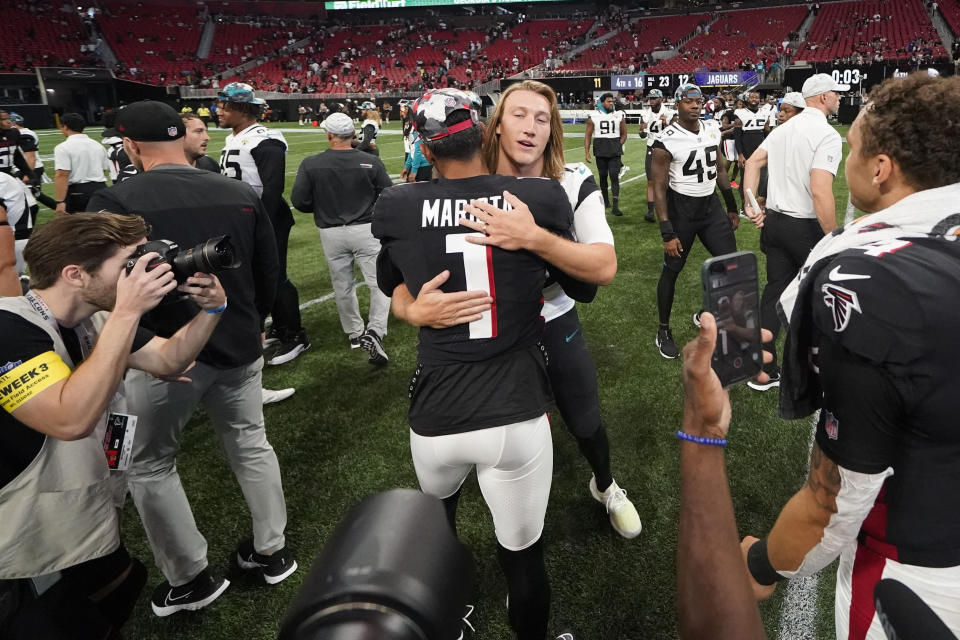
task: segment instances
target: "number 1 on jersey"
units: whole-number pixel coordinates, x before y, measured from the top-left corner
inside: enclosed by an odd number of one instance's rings
[[[483,313],[480,319],[469,323],[469,339],[480,339],[497,337],[496,312],[496,300],[492,260],[492,247],[467,242],[467,236],[482,237],[478,232],[472,234],[451,234],[446,236],[446,253],[462,253],[463,258],[466,287],[467,291],[482,290],[494,299],[491,309]]]

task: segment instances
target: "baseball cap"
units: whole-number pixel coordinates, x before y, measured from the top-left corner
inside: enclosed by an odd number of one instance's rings
[[[426,93],[413,104],[415,128],[425,141],[434,141],[475,126],[479,123],[479,117],[470,97],[465,92],[455,89],[446,88]],[[462,121],[448,125],[447,122],[453,113],[462,110],[469,112],[470,117]]]
[[[342,136],[351,135],[355,133],[353,121],[350,117],[343,113],[335,113],[328,116],[321,125],[331,135]]]
[[[674,96],[676,101],[679,101],[685,98],[702,98],[703,94],[699,86],[690,83],[686,83],[679,86],[676,91]]]
[[[123,136],[139,142],[155,142],[176,140],[185,136],[185,126],[179,114],[170,106],[162,102],[146,100],[133,103],[119,111],[116,118],[116,130]]]
[[[664,97],[662,91],[658,89],[651,89],[648,94],[648,98],[662,98]]]
[[[370,101],[366,101],[362,103],[360,108],[363,110],[372,110],[376,109],[374,102]]]
[[[219,100],[227,102],[246,103],[262,105],[266,104],[264,100],[256,97],[252,86],[246,83],[234,82],[228,84],[219,91],[217,95]]]
[[[15,112],[10,111],[8,114],[11,121],[17,124],[23,124],[24,120],[23,116]]]
[[[850,85],[837,83],[830,74],[823,73],[811,75],[803,84],[801,92],[803,98],[810,98],[830,91],[843,92],[850,90]]]
[[[805,100],[800,92],[787,92],[784,97],[781,104],[787,104],[799,109],[803,109],[806,108]]]

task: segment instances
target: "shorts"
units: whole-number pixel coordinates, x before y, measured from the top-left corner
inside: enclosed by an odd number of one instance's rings
[[[735,140],[731,139],[724,139],[722,144],[722,148],[724,156],[727,160],[733,162],[737,161],[737,155],[736,144]]]
[[[422,491],[443,500],[457,492],[471,470],[476,466],[478,483],[493,518],[497,540],[505,548],[511,551],[520,551],[536,543],[542,533],[552,478],[553,454],[549,420],[545,414],[536,418],[513,424],[441,436],[421,436],[410,430],[410,446],[415,469]]]
[[[941,568],[934,568],[903,564],[889,559],[854,541],[841,552],[837,575],[835,595],[835,611],[836,637],[846,640],[883,640],[887,638],[876,613],[873,594],[875,586],[880,580],[889,578],[899,581],[915,592],[940,618],[954,634],[960,637],[960,566]]]
[[[716,193],[701,197],[686,196],[667,188],[667,201],[668,217],[683,249],[679,257],[674,257],[664,253],[664,267],[675,272],[681,271],[690,253],[695,239],[699,238],[709,253],[713,256],[723,255],[737,251],[734,231]]]

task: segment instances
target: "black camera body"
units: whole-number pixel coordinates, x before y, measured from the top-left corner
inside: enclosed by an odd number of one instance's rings
[[[212,274],[238,268],[241,264],[228,235],[222,235],[207,240],[186,251],[181,251],[178,244],[170,240],[152,240],[137,246],[134,252],[126,262],[126,271],[128,276],[138,259],[147,253],[155,252],[160,255],[147,264],[145,271],[149,271],[164,263],[170,264],[177,284],[184,284],[188,278],[198,272]],[[187,296],[175,290],[167,294],[161,304],[177,301]]]

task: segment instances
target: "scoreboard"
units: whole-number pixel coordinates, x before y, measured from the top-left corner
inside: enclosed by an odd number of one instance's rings
[[[645,95],[654,88],[662,91],[665,97],[671,97],[679,86],[686,83],[693,83],[708,88],[751,86],[757,84],[757,76],[755,72],[726,72],[720,73],[665,74],[646,74],[539,78],[538,80],[550,86],[557,92],[590,92],[607,91],[625,93],[634,92]],[[520,80],[509,79],[500,81],[503,89]]]

